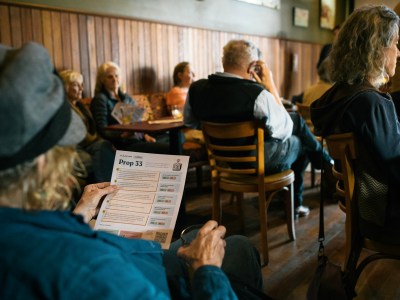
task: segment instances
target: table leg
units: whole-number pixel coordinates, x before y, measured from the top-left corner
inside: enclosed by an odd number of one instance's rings
[[[180,129],[173,129],[169,131],[170,152],[171,154],[182,155],[183,151],[182,147],[183,143],[184,136]]]

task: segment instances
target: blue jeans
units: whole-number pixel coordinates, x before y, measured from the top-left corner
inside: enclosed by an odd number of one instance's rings
[[[111,175],[115,157],[115,151],[111,143],[108,141],[100,138],[96,140],[92,143],[84,147],[78,147],[78,152],[81,158],[86,156],[82,156],[82,152],[86,152],[90,157],[90,161],[86,161],[86,159],[82,159],[87,169],[90,173],[89,176],[94,183],[101,182],[107,182],[111,180]]]
[[[311,132],[302,117],[298,114],[294,112],[290,113],[293,123],[293,129],[292,136],[283,142],[275,140],[267,141],[265,143],[265,166],[266,174],[270,174],[286,170],[290,168],[294,171],[295,176],[294,189],[294,203],[295,207],[302,205],[304,185],[304,172],[309,162],[312,162],[315,168],[320,169],[323,167],[324,162],[330,162],[331,159],[320,143]]]
[[[234,235],[226,238],[226,243],[225,254],[221,268],[230,280],[234,291],[236,286],[233,282],[239,282],[259,290],[262,290],[262,277],[260,259],[259,253],[246,236]],[[180,258],[176,254],[179,247],[182,246],[181,240],[177,240],[171,244],[170,249],[164,252],[164,264],[170,288],[172,298],[179,296],[178,299],[186,298],[190,298],[190,287],[189,272],[187,264]],[[188,241],[194,239],[197,234],[197,230],[189,232],[186,236]]]

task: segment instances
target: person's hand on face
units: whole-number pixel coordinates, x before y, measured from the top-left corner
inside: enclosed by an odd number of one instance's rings
[[[250,65],[250,73],[254,80],[259,83],[266,87],[270,85],[273,80],[272,73],[271,71],[263,61],[259,60],[254,62]]]
[[[226,241],[223,239],[227,229],[223,226],[218,226],[217,221],[209,221],[199,230],[195,239],[186,247],[180,247],[178,250],[178,255],[187,261],[195,271],[199,267],[206,265],[221,267],[225,252]]]
[[[277,88],[276,88],[271,70],[268,67],[264,61],[258,60],[259,61],[252,62],[249,67],[249,71],[248,71],[255,81],[259,83],[268,91],[273,95],[277,104],[282,105]]]
[[[98,204],[102,197],[106,195],[115,192],[118,186],[112,185],[108,182],[102,182],[104,183],[91,184],[86,186],[83,193],[81,198],[74,209],[73,213],[83,215],[85,222],[89,222],[90,220],[98,214]]]

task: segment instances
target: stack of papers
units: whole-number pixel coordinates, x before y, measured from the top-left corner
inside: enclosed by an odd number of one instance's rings
[[[182,122],[183,120],[183,118],[178,118],[176,119],[165,119],[153,120],[149,120],[148,123],[151,124],[167,124],[171,123]]]

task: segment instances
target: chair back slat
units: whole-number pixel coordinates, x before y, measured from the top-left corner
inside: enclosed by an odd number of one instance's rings
[[[234,174],[259,174],[264,178],[264,155],[257,155],[261,153],[264,154],[264,129],[265,125],[260,121],[256,120],[233,123],[222,123],[202,122],[202,128],[208,151],[211,166],[215,168],[219,172]]]
[[[215,150],[228,151],[247,151],[256,150],[256,146],[255,145],[237,146],[226,146],[216,145],[211,143],[209,147]]]
[[[202,125],[204,129],[208,132],[210,137],[214,138],[229,139],[233,139],[254,136],[257,125],[256,126],[257,121],[249,121],[251,122],[227,123],[221,123],[203,122]]]

